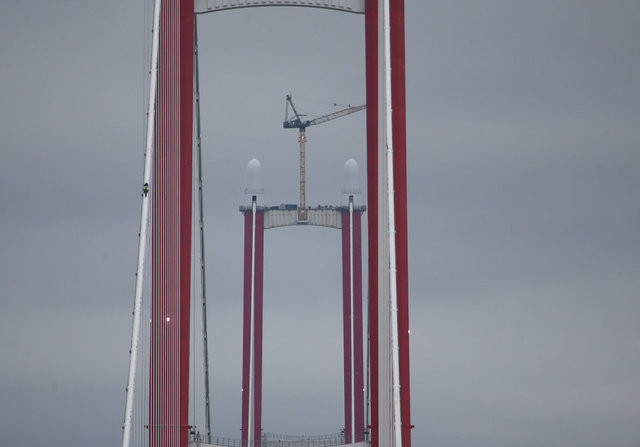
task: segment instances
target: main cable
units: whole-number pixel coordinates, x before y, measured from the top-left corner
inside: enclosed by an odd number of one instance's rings
[[[159,21],[161,0],[155,0],[154,15],[154,22],[152,42],[152,57],[147,129],[144,172],[143,177],[143,184],[142,205],[135,291],[129,372],[127,386],[127,393],[123,429],[122,447],[129,447],[131,435],[137,366],[137,359],[139,346],[140,316],[141,311],[146,247],[146,238],[149,221],[149,209],[151,177],[151,170],[153,154],[153,134],[155,118],[155,106],[157,79],[157,72],[159,37]]]

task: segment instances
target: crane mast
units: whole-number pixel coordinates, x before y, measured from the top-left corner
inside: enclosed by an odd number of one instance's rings
[[[283,123],[283,128],[296,128],[299,130],[300,162],[299,166],[300,170],[300,177],[298,215],[298,222],[304,222],[308,221],[308,210],[306,204],[306,168],[305,164],[306,152],[306,128],[310,126],[319,124],[357,112],[367,107],[364,105],[350,107],[310,120],[304,120],[302,115],[298,113],[292,100],[292,95],[288,94],[286,97],[285,121]],[[290,119],[288,116],[290,106],[294,115]]]
[[[298,219],[300,221],[307,221],[308,219],[306,204],[306,168],[305,164],[306,148],[306,127],[300,127],[299,130],[300,159],[299,170],[300,175],[299,194]]]

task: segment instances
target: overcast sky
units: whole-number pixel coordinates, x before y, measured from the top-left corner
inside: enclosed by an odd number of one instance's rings
[[[640,438],[640,1],[543,1],[408,1],[406,6],[407,106],[412,412],[414,445],[443,447],[580,446],[638,447]],[[142,180],[146,71],[151,1],[58,2],[2,0],[0,12],[0,445],[114,446],[120,443],[127,371]],[[264,166],[265,200],[271,204],[297,201],[297,134],[282,128],[285,94],[291,92],[307,113],[321,114],[336,110],[332,105],[364,103],[364,22],[361,16],[297,8],[265,8],[200,16],[201,81],[206,242],[214,429],[223,436],[240,437],[242,230],[238,207],[243,201],[245,163],[257,156]],[[342,425],[341,294],[338,231],[316,228],[269,229],[265,243],[265,330],[263,427],[270,432],[319,434],[338,431]],[[308,129],[308,204],[338,203],[345,159],[354,157],[364,170],[365,114],[361,113]],[[294,247],[306,247],[302,258]]]

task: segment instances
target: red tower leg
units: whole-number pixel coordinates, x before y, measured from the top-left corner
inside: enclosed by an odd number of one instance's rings
[[[364,441],[364,386],[363,361],[362,288],[361,235],[361,212],[355,211],[353,215],[353,266],[351,266],[351,233],[349,211],[342,211],[342,254],[343,276],[343,324],[344,368],[344,405],[345,427],[345,439],[347,443]],[[351,318],[353,319],[353,371],[351,367]],[[351,284],[352,268],[353,270],[353,311],[351,307]],[[353,440],[351,439],[352,419],[355,427]],[[353,375],[354,391],[352,395],[351,383]],[[354,413],[352,418],[352,401]]]
[[[252,400],[254,428],[253,438],[256,447],[260,446],[261,431],[262,377],[262,341],[263,319],[263,265],[264,243],[264,211],[256,211],[255,248],[255,263],[252,258],[253,228],[253,220],[252,211],[245,212],[244,259],[244,291],[243,314],[243,362],[242,385],[242,446],[247,447],[249,436],[249,390],[250,386],[251,318],[252,271],[255,267],[253,282],[254,314],[253,332],[254,352],[253,370],[254,374],[254,391]]]
[[[377,349],[378,341],[378,235],[378,105],[378,0],[367,0],[365,11],[366,93],[366,102],[367,170],[368,243],[368,311],[369,318],[368,325],[369,329],[370,385],[369,389],[370,397],[370,436],[372,447],[378,447],[378,353]]]
[[[354,308],[353,312],[354,324],[354,358],[355,414],[355,424],[356,428],[355,437],[356,442],[364,441],[364,385],[363,362],[363,330],[362,307],[362,262],[361,239],[361,212],[353,212],[353,269],[354,291]]]
[[[406,99],[405,76],[405,47],[404,0],[390,0],[391,56],[392,110],[393,141],[394,149],[394,176],[396,243],[397,275],[398,319],[401,413],[402,421],[402,439],[403,447],[411,447],[410,389],[409,336],[408,264],[407,189],[406,138]]]
[[[151,307],[149,440],[152,447],[187,447],[188,436],[189,340],[190,308],[192,143],[193,53],[193,1],[165,0],[160,13],[158,77],[155,127],[154,132],[154,158],[152,224],[152,302]]]
[[[248,212],[244,214],[244,250],[243,303],[243,358],[242,381],[242,401],[241,432],[242,446],[247,447],[248,434],[249,396],[249,378],[251,326],[251,297],[252,247],[252,214]]]
[[[351,275],[350,270],[350,220],[348,211],[342,211],[342,261],[343,307],[343,358],[344,380],[344,414],[345,442],[348,444],[353,442],[351,437],[352,429],[352,412],[351,365],[351,292],[350,279]]]
[[[254,381],[255,395],[254,414],[255,428],[254,437],[256,447],[260,447],[262,434],[261,417],[262,393],[262,356],[263,334],[263,281],[264,237],[264,211],[258,211],[256,215],[256,245],[255,254],[256,258],[255,267],[255,302],[254,307],[255,319],[254,332],[255,336],[254,349],[254,368],[255,374]]]
[[[191,276],[191,236],[192,218],[193,128],[194,30],[194,0],[179,0],[180,70],[179,110],[180,124],[180,259],[180,347],[179,368],[180,443],[180,447],[187,447],[189,430],[188,421],[189,395],[190,312]]]

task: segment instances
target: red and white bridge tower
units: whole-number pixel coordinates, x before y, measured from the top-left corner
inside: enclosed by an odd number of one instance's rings
[[[409,348],[408,264],[406,173],[404,0],[155,0],[152,60],[139,249],[130,363],[122,447],[130,445],[140,325],[147,230],[152,221],[150,370],[149,393],[149,446],[187,447],[189,431],[188,423],[190,304],[194,99],[195,15],[232,9],[279,6],[311,7],[364,15],[366,54],[367,152],[368,279],[370,374],[370,429],[372,446],[411,447]],[[247,214],[256,219],[251,231],[264,225],[265,215],[257,210]],[[256,415],[248,426],[258,431],[260,424]],[[260,311],[255,300],[254,317]]]
[[[345,165],[345,205],[306,207],[302,214],[299,205],[283,205],[269,207],[262,205],[263,190],[260,181],[256,180],[260,174],[261,166],[255,158],[248,164],[249,186],[246,191],[251,200],[251,205],[239,207],[244,216],[244,281],[242,407],[242,445],[257,445],[262,436],[261,418],[262,392],[263,286],[264,246],[264,230],[299,225],[310,227],[316,226],[340,230],[342,239],[343,329],[344,383],[344,439],[347,444],[365,441],[365,410],[363,360],[362,280],[361,218],[366,207],[355,205],[355,198],[360,192],[357,181],[358,171],[357,163],[350,158]]]

